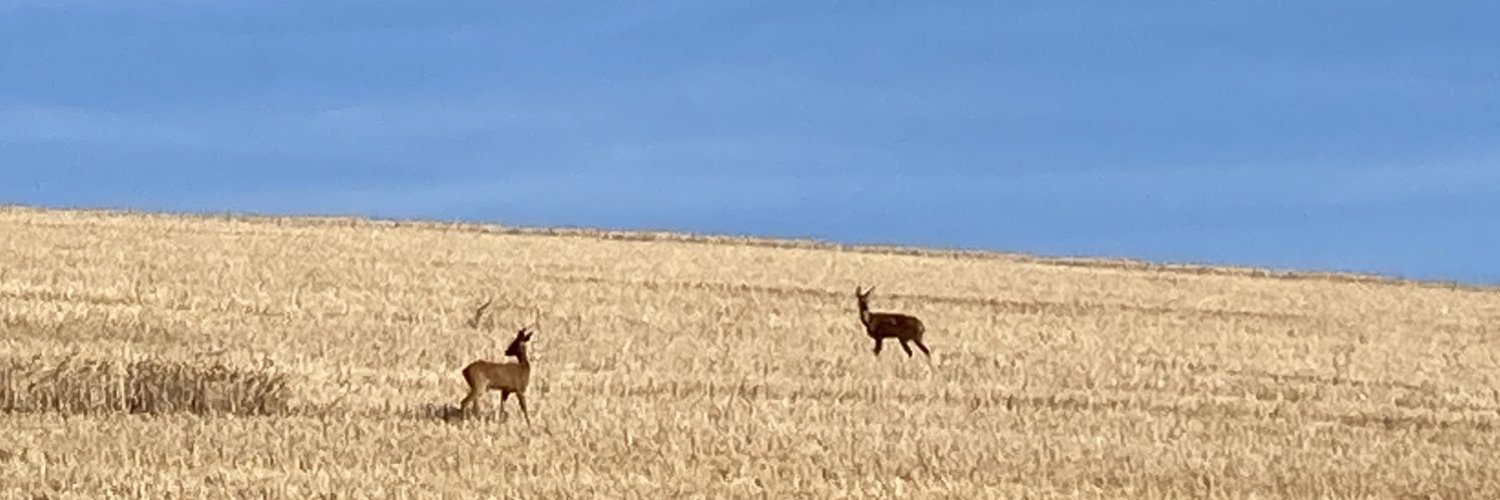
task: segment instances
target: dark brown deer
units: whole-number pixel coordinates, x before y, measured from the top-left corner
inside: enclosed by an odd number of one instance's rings
[[[469,392],[460,405],[462,411],[468,412],[488,390],[500,390],[502,395],[501,409],[510,395],[514,393],[528,425],[530,425],[529,414],[526,403],[525,394],[529,381],[531,368],[527,351],[527,344],[532,337],[527,328],[521,328],[505,351],[505,356],[514,356],[516,361],[491,362],[484,360],[478,360],[471,363],[461,371],[469,387]]]
[[[856,290],[860,319],[864,326],[868,335],[875,340],[874,354],[879,356],[885,338],[896,338],[910,358],[914,354],[908,343],[913,343],[926,355],[930,358],[930,352],[923,342],[925,327],[919,319],[913,316],[899,313],[871,312],[868,303],[868,299],[875,286],[863,291],[857,285]]]

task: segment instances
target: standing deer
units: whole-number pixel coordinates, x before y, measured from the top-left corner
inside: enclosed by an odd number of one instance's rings
[[[523,327],[518,332],[505,351],[504,355],[516,357],[516,362],[493,362],[482,360],[473,361],[461,371],[469,387],[468,395],[462,400],[460,407],[465,412],[469,411],[488,390],[500,390],[502,395],[501,409],[510,395],[514,393],[528,425],[530,421],[524,394],[529,383],[531,368],[526,346],[533,334]]]
[[[870,337],[875,340],[874,355],[879,356],[885,338],[896,338],[910,358],[914,354],[907,342],[912,342],[926,355],[930,358],[930,351],[922,341],[925,331],[923,323],[917,317],[899,313],[871,312],[867,301],[875,286],[862,291],[857,285],[856,290],[860,319]]]

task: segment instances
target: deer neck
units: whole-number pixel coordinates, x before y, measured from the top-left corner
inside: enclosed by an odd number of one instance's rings
[[[519,365],[524,366],[529,366],[529,357],[526,349],[523,348],[518,350],[517,354],[515,356],[517,359]]]
[[[871,313],[867,305],[861,302],[859,309],[859,314],[861,322],[866,326],[869,326],[871,318]]]

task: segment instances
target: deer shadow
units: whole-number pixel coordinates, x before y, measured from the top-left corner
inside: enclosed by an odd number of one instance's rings
[[[457,405],[449,403],[429,403],[404,409],[401,413],[401,417],[413,420],[435,420],[450,424],[460,424],[466,422],[495,423],[508,423],[511,419],[509,413],[493,408],[488,409],[478,408],[473,411],[466,411]]]

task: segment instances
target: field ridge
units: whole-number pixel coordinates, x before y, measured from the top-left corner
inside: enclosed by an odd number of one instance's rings
[[[1115,257],[1085,257],[1049,256],[1019,252],[972,249],[949,249],[925,246],[840,243],[815,239],[710,234],[648,229],[611,229],[556,226],[552,227],[510,226],[496,223],[367,217],[356,215],[269,215],[246,212],[224,212],[220,213],[153,211],[107,208],[52,208],[14,204],[0,206],[0,210],[24,212],[62,212],[105,217],[160,217],[213,219],[280,226],[406,228],[439,231],[457,231],[489,234],[538,235],[628,241],[668,241],[690,243],[821,250],[853,253],[971,259],[989,259],[1057,266],[1191,274],[1205,274],[1295,280],[1322,280],[1340,282],[1418,286],[1493,292],[1500,292],[1500,285],[1473,284],[1447,280],[1429,280],[1398,277],[1374,273],[1331,270],[1291,270],[1229,264],[1174,263]]]

